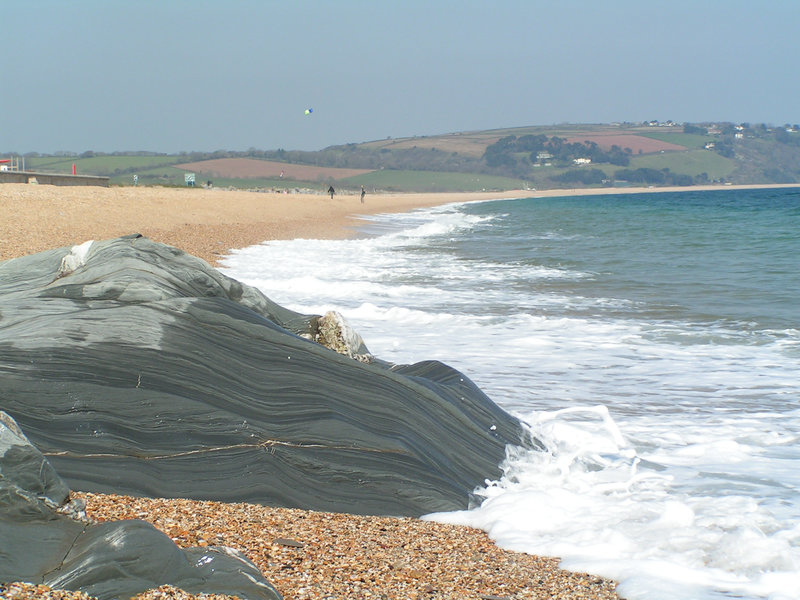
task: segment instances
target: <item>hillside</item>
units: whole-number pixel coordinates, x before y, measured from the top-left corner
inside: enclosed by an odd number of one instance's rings
[[[670,121],[661,123],[536,126],[379,140],[335,146],[316,151],[263,150],[200,152],[171,155],[140,152],[104,154],[88,152],[78,155],[43,156],[36,154],[25,155],[27,170],[68,173],[74,163],[79,173],[108,176],[115,185],[132,185],[135,174],[139,185],[185,185],[185,173],[194,173],[197,184],[253,189],[308,189],[320,191],[335,183],[337,190],[359,189],[362,185],[371,190],[404,191],[459,191],[564,188],[639,185],[689,185],[711,183],[755,184],[800,182],[800,127],[721,123],[677,124]]]

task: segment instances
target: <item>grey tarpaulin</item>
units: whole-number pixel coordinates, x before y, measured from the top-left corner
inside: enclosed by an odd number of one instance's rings
[[[135,235],[44,252],[0,263],[0,408],[11,414],[73,490],[248,502],[340,512],[415,516],[429,512],[467,508],[471,492],[488,478],[498,477],[507,444],[518,444],[525,438],[520,422],[497,406],[462,374],[436,361],[407,366],[360,362],[312,342],[317,317],[292,312],[273,303],[256,289],[230,279],[201,260],[176,249]]]

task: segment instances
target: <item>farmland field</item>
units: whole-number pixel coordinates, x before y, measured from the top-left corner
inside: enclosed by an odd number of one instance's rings
[[[686,152],[676,153],[669,153],[632,157],[629,169],[644,168],[662,169],[667,168],[674,173],[692,175],[705,172],[712,179],[723,179],[729,176],[734,169],[734,161],[707,150],[691,150]]]
[[[131,155],[112,155],[110,156],[78,157],[70,157],[54,156],[50,157],[26,158],[26,169],[32,171],[60,173],[70,173],[74,163],[78,173],[102,176],[112,176],[121,172],[132,173],[138,170],[147,170],[155,167],[171,165],[180,161],[183,157],[175,155],[141,156]]]
[[[223,158],[196,162],[177,164],[175,168],[201,173],[205,177],[248,179],[259,178],[283,178],[301,181],[318,182],[348,178],[371,172],[364,169],[346,169],[330,167],[320,167],[316,166],[245,158]]]
[[[425,149],[434,148],[444,152],[455,153],[478,158],[482,156],[487,146],[497,141],[502,136],[498,135],[473,134],[465,133],[463,134],[452,134],[444,136],[406,138],[398,139],[391,139],[369,142],[361,145],[361,147],[376,150],[398,150],[418,148]]]
[[[608,150],[614,145],[624,149],[629,147],[634,154],[646,154],[664,151],[682,151],[687,150],[685,146],[639,135],[611,132],[605,132],[598,134],[593,134],[577,135],[567,138],[567,143],[581,143],[585,141],[596,143],[601,149]]]
[[[690,149],[704,148],[705,143],[714,139],[712,136],[695,134],[690,134],[674,132],[657,131],[649,131],[640,133],[642,136],[675,144],[678,144]]]

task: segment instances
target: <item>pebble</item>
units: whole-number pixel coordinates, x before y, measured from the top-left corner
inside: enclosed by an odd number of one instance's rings
[[[148,521],[172,538],[181,547],[194,547],[202,539],[243,552],[287,600],[358,599],[419,600],[539,600],[562,599],[618,600],[615,582],[591,575],[558,569],[558,560],[499,549],[482,530],[409,518],[376,517],[270,507],[245,503],[225,503],[179,499],[156,499],[73,492],[73,496],[85,500],[87,517],[99,521],[140,518]],[[167,586],[138,595],[135,600],[231,600],[224,595],[193,595]],[[89,596],[0,595],[0,599],[88,600]]]

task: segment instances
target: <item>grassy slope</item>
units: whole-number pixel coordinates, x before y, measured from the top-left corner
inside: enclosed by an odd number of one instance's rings
[[[702,149],[696,149],[683,152],[667,152],[657,154],[643,155],[632,158],[629,168],[647,168],[660,169],[669,168],[673,173],[693,175],[706,172],[711,180],[727,178],[733,171],[735,167],[734,161],[708,150]]]
[[[98,156],[85,158],[73,157],[54,157],[26,158],[26,169],[34,171],[65,173],[70,173],[74,163],[78,173],[104,176],[112,176],[118,171],[147,170],[180,162],[183,158],[179,156]]]
[[[696,149],[703,148],[706,143],[714,140],[713,136],[693,134],[688,134],[680,132],[675,132],[659,131],[637,131],[638,135],[658,140],[665,142],[684,146],[689,149]]]

